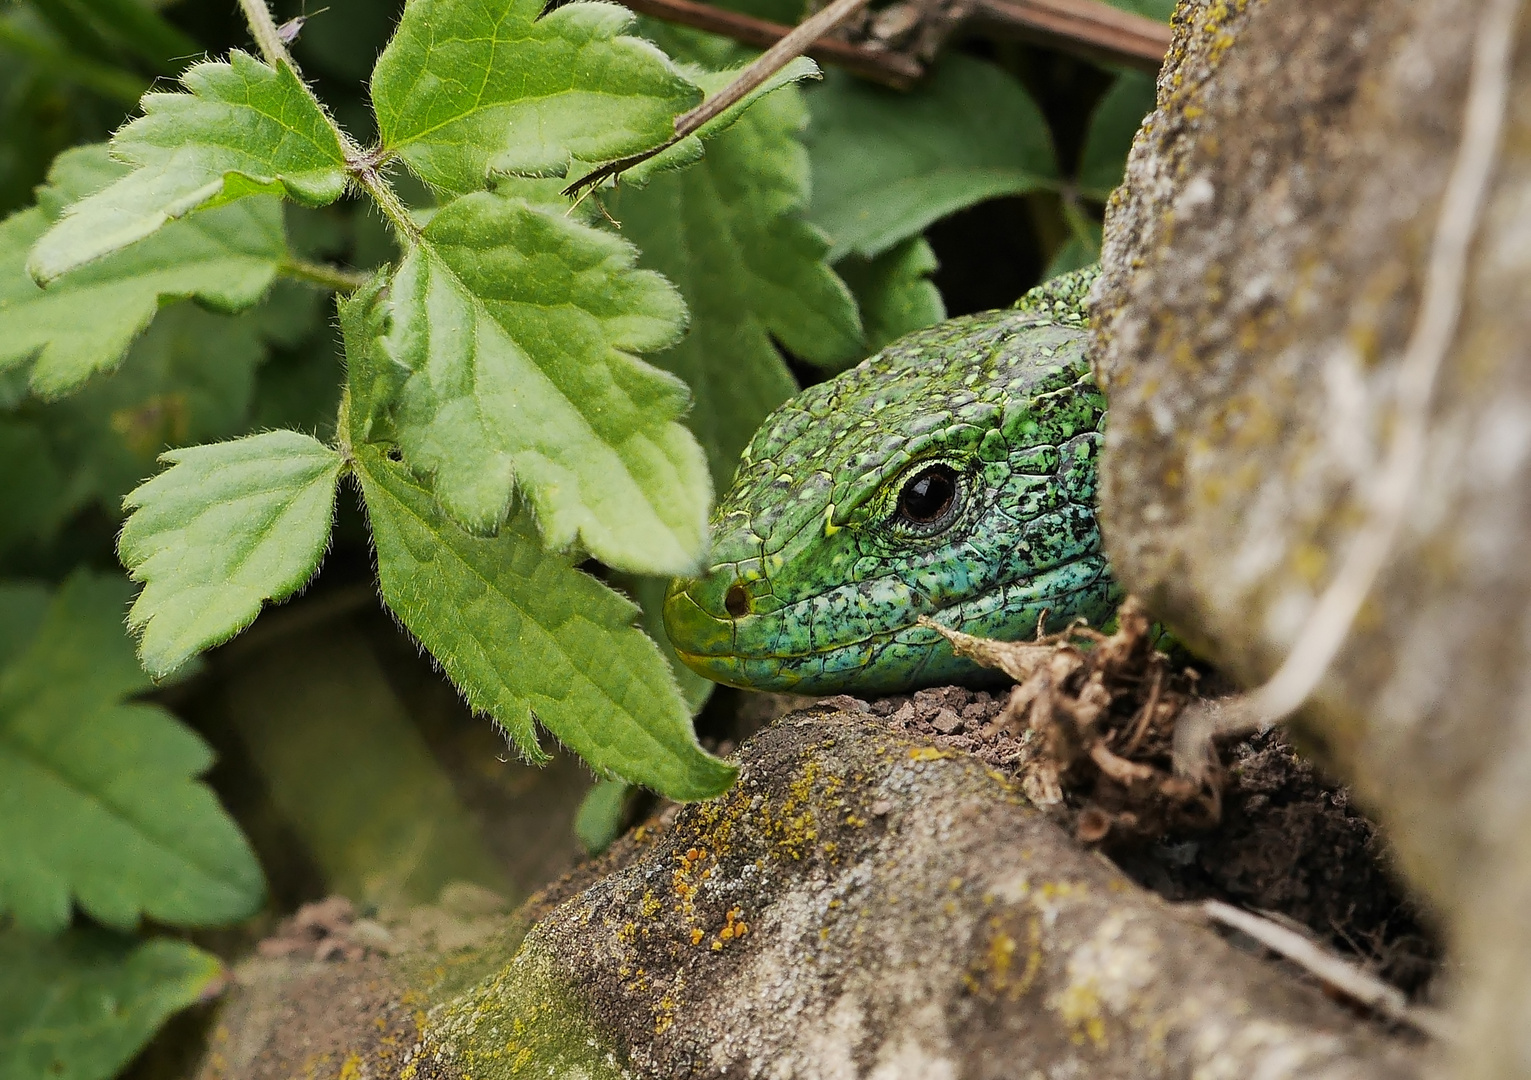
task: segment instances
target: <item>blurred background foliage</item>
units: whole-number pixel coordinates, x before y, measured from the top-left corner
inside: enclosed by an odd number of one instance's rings
[[[0,374],[0,909],[0,1008],[0,1077],[180,1076],[197,1060],[201,1026],[225,970],[300,905],[338,892],[379,917],[437,900],[452,882],[472,882],[514,903],[604,845],[652,800],[590,773],[564,753],[540,770],[520,763],[378,605],[367,533],[354,499],[342,493],[333,545],[313,586],[169,684],[152,685],[138,668],[122,617],[132,590],[113,553],[123,496],[151,474],[163,450],[285,426],[327,437],[334,425],[343,362],[332,300],[322,291],[285,280],[255,309],[230,317],[181,301],[161,313],[117,370],[58,402],[27,397],[23,375]],[[771,97],[712,145],[699,166],[601,195],[609,219],[680,289],[693,313],[689,337],[652,361],[686,377],[697,401],[690,417],[720,486],[760,418],[799,386],[939,318],[1006,305],[1040,280],[1098,257],[1102,209],[1154,94],[1152,78],[1029,45],[966,38],[914,90],[897,93],[830,69],[822,81]],[[250,45],[235,4],[158,0],[8,0],[0,5],[0,217],[28,207],[59,151],[105,139],[135,111],[140,94],[196,58]],[[341,124],[363,141],[375,134],[364,83],[403,6],[378,0],[333,0],[304,23],[293,52]],[[287,208],[289,235],[302,256],[366,270],[396,256],[392,236],[368,203],[349,201],[319,211]],[[156,859],[196,862],[207,895],[150,905],[147,925],[119,916],[113,882],[140,873],[152,893]],[[725,752],[763,708],[680,673],[705,744]],[[724,39],[642,19],[639,30],[681,61],[720,67],[750,55]],[[857,299],[866,338],[839,340],[817,297],[839,276]],[[72,860],[102,880],[77,906],[46,885],[50,862]],[[39,769],[95,792],[99,816],[49,804]],[[126,823],[111,816],[125,782],[152,787],[160,818]],[[802,17],[800,0],[734,0],[729,6],[786,24]],[[1120,0],[1115,6],[1167,20],[1172,0]],[[661,583],[614,579],[642,600]],[[430,195],[399,175],[405,197],[424,206]],[[9,267],[0,268],[0,330],[7,297]],[[47,846],[24,841],[46,821]],[[279,20],[306,14],[287,2]]]

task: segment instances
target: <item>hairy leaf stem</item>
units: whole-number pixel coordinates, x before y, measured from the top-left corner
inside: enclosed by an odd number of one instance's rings
[[[284,65],[291,70],[322,112],[340,144],[348,172],[373,199],[400,235],[408,241],[418,240],[421,230],[410,216],[407,208],[379,170],[386,157],[380,150],[365,150],[336,123],[301,76],[300,70],[289,52],[265,0],[238,0],[254,38],[265,60],[273,67]]]
[[[296,73],[298,69],[279,33],[277,26],[265,0],[238,0],[256,43],[267,63],[274,67],[284,64]]]
[[[289,258],[279,265],[278,272],[284,276],[309,283],[339,293],[348,293],[362,286],[371,277],[367,273],[349,270],[332,265],[294,258]]]

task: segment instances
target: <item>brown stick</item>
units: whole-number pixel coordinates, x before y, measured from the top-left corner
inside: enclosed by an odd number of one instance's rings
[[[976,0],[972,23],[991,32],[1007,32],[1065,51],[1157,72],[1171,43],[1171,28],[1152,19],[1121,11],[1099,0]]]
[[[623,0],[632,10],[667,21],[723,35],[746,44],[768,48],[789,34],[794,28],[693,0]],[[900,54],[853,44],[830,38],[822,38],[806,50],[808,55],[896,89],[905,89],[922,74],[922,65]]]
[[[1170,44],[1170,28],[1153,20],[1117,10],[1099,0],[974,0],[971,22],[993,33],[1011,34],[1094,59],[1157,71]],[[792,28],[693,0],[623,0],[631,9],[660,19],[717,33],[754,46],[768,47],[790,33]],[[830,39],[820,39],[806,52],[819,59],[896,88],[905,88],[921,75],[921,65],[904,55]]]
[[[871,0],[835,0],[811,16],[741,70],[727,86],[675,120],[673,137],[658,147],[599,167],[562,189],[564,195],[573,195],[584,190],[591,190],[606,179],[617,176],[638,164],[655,156],[689,136],[744,98],[809,47],[868,4]]]

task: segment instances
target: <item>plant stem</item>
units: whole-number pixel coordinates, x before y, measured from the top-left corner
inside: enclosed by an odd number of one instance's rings
[[[828,34],[857,11],[866,6],[871,0],[835,0],[831,4],[807,19],[741,71],[727,86],[700,105],[676,118],[674,135],[664,143],[650,150],[600,166],[563,189],[563,194],[572,195],[595,186],[663,152],[697,130],[748,95],[783,67]]]
[[[410,243],[418,241],[422,231],[410,214],[406,206],[381,172],[378,163],[362,154],[352,163],[348,150],[348,161],[358,182],[374,200],[384,215],[403,239]]]
[[[1068,184],[1060,190],[1063,216],[1074,238],[1084,245],[1094,259],[1098,259],[1100,255],[1100,246],[1091,227],[1093,223],[1080,205],[1078,191]]]
[[[830,4],[797,26],[787,35],[743,69],[735,79],[720,92],[675,120],[675,142],[689,135],[742,99],[787,64],[857,11],[866,6],[869,0],[834,0]]]
[[[24,56],[43,69],[60,78],[132,106],[136,105],[150,84],[137,76],[122,70],[56,47],[51,42],[22,30],[8,20],[0,19],[0,46]]]
[[[792,33],[794,28],[696,0],[622,0],[630,9],[665,21],[717,33],[758,48],[769,48]],[[829,38],[822,38],[805,51],[813,57],[897,89],[907,89],[924,71],[918,61],[900,53]]]
[[[1158,70],[1171,43],[1171,27],[1152,19],[1119,10],[1099,0],[975,0],[970,22],[994,34],[1007,34],[1106,63],[1119,64],[1153,72]]]
[[[282,38],[265,0],[238,0],[252,34],[265,60],[272,66],[284,65],[292,71],[309,95],[321,109],[340,143],[347,171],[371,197],[402,237],[411,242],[418,240],[421,234],[420,228],[409,215],[408,209],[380,171],[384,156],[378,152],[365,150],[346,132],[336,124],[303,79]]]
[[[277,26],[265,0],[238,0],[256,43],[267,63],[274,67],[284,64],[296,73],[297,68],[278,32]]]
[[[175,74],[185,66],[184,60],[201,55],[205,52],[196,41],[177,29],[141,0],[79,0],[85,7],[93,11],[98,21],[110,27],[128,46],[167,74]]]
[[[340,402],[338,406],[335,437],[336,447],[349,467],[354,463],[354,450],[351,440],[350,413],[351,406],[349,377],[342,387]]]
[[[370,274],[334,266],[290,257],[278,267],[278,272],[287,277],[312,284],[339,293],[347,293],[359,288],[369,280]]]

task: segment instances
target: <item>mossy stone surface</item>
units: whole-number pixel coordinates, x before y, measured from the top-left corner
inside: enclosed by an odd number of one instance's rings
[[[1459,151],[1474,36],[1489,4],[1483,0],[1335,1],[1316,6],[1263,0],[1184,0],[1176,15],[1175,45],[1159,79],[1159,109],[1147,119],[1107,218],[1103,279],[1095,297],[1094,366],[1111,404],[1102,472],[1102,522],[1112,567],[1177,632],[1251,685],[1270,675],[1292,648],[1367,517],[1397,426],[1398,373],[1415,326],[1448,176]],[[1531,1073],[1531,1044],[1501,1037],[1531,1014],[1531,783],[1531,703],[1523,675],[1531,665],[1531,293],[1531,20],[1523,6],[1515,29],[1502,144],[1475,226],[1459,320],[1432,399],[1425,466],[1410,490],[1406,523],[1341,652],[1294,726],[1299,737],[1379,815],[1412,881],[1442,912],[1460,946],[1467,995],[1485,1011],[1470,1018],[1475,1076]]]

